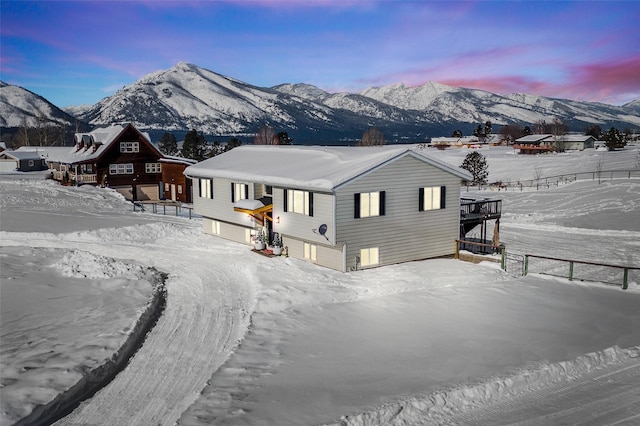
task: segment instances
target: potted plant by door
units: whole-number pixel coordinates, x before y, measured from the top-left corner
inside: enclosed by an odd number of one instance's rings
[[[280,236],[279,233],[274,233],[273,238],[272,247],[272,251],[274,255],[281,255],[283,250],[282,241]]]
[[[264,250],[265,248],[265,244],[264,237],[262,231],[260,231],[255,235],[254,240],[254,249],[257,250]]]

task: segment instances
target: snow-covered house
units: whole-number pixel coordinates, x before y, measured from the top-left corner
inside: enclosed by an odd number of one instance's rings
[[[439,161],[427,155],[420,149],[404,145],[372,147],[249,146],[237,148],[189,167],[184,174],[194,180],[194,210],[203,216],[204,232],[251,245],[253,236],[264,226],[271,236],[275,231],[280,234],[289,256],[310,261],[336,270],[345,271],[453,254],[460,227],[460,189],[462,180],[472,178],[467,172]]]
[[[138,200],[148,199],[159,200],[162,168],[159,161],[164,155],[151,143],[148,135],[141,132],[132,125],[128,124],[99,128],[87,133],[76,133],[74,137],[75,145],[71,147],[38,147],[38,151],[44,157],[56,180],[67,183],[90,184],[100,184],[120,190],[126,197]],[[21,150],[33,150],[33,147],[20,147]]]
[[[0,172],[10,172],[17,171],[26,172],[47,170],[47,165],[38,152],[34,151],[18,151],[4,150],[0,152]]]
[[[197,163],[198,161],[181,157],[167,155],[159,160],[162,170],[162,198],[166,200],[178,201],[188,203],[192,203],[192,180],[187,178],[184,174],[184,171],[187,167]]]
[[[522,137],[516,140],[514,145],[514,149],[519,149],[521,154],[535,154],[545,152],[575,150],[583,150],[589,148],[594,148],[595,137],[589,135],[575,134],[568,134],[556,136],[552,134],[535,134]]]

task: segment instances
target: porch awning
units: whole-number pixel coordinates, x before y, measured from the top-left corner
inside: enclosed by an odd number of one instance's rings
[[[251,215],[261,214],[271,212],[273,208],[273,203],[265,204],[262,200],[242,199],[234,203],[234,211],[244,213]]]

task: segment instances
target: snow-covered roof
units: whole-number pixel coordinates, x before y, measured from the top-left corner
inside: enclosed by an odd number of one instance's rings
[[[170,163],[182,164],[189,165],[195,164],[199,161],[191,159],[182,157],[181,157],[165,155],[164,158],[159,159],[159,162]]]
[[[534,134],[530,135],[527,135],[520,138],[516,139],[516,142],[521,143],[531,143],[540,142],[542,141],[553,137],[553,135],[549,134]]]
[[[68,164],[79,163],[99,158],[113,143],[126,127],[121,125],[113,125],[108,127],[95,129],[87,133],[76,133],[74,136],[75,146],[71,147],[20,147],[19,150],[28,151],[32,151],[37,150],[43,158],[49,161],[53,161]],[[149,141],[150,141],[148,134],[140,133]]]
[[[246,145],[231,150],[225,153],[188,167],[183,174],[190,177],[213,178],[218,177],[251,182],[261,182],[271,185],[329,192],[343,184],[385,163],[410,155],[464,179],[471,180],[472,176],[463,170],[426,155],[414,145],[390,145],[382,147],[350,147],[300,146]]]
[[[585,142],[591,139],[595,140],[594,136],[589,135],[575,134],[568,134],[563,136],[564,141],[567,142]]]
[[[42,158],[38,152],[34,151],[22,151],[16,150],[12,151],[8,150],[6,151],[2,151],[1,155],[10,157],[16,160],[41,160]]]

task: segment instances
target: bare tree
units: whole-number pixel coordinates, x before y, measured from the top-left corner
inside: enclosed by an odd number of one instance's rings
[[[277,138],[273,128],[268,125],[263,125],[256,134],[254,138],[254,145],[271,145],[278,144]]]
[[[505,125],[500,128],[499,133],[501,142],[507,145],[514,144],[515,140],[523,136],[522,130],[519,126],[515,125]]]
[[[27,117],[23,116],[20,126],[17,132],[12,141],[12,147],[15,149],[21,146],[30,146],[29,137],[29,123]]]
[[[365,131],[360,142],[357,143],[357,146],[381,146],[385,144],[384,136],[377,128],[373,127]]]
[[[564,152],[567,147],[566,135],[568,131],[568,126],[559,119],[554,117],[551,127],[551,133],[553,134],[555,147],[558,152]]]
[[[542,134],[546,133],[547,128],[547,124],[545,120],[542,119],[538,120],[534,123],[534,134]]]

